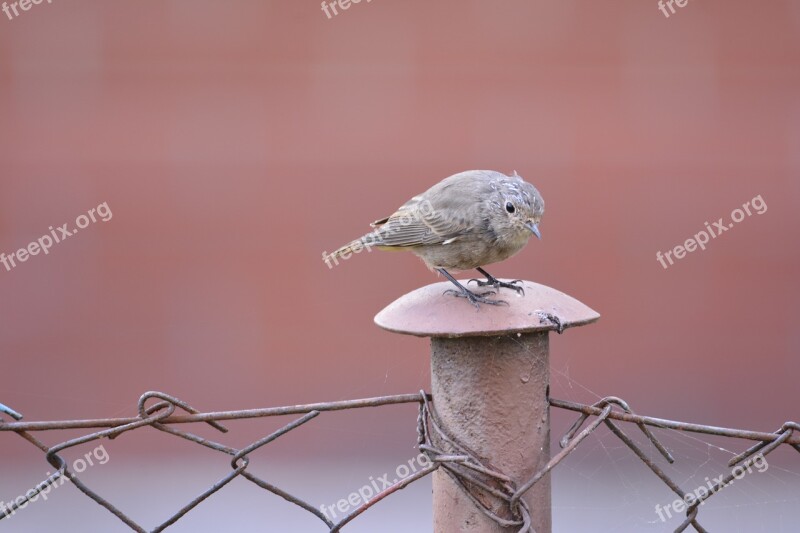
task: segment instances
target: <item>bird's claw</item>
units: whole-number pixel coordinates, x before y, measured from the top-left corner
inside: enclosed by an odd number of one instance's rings
[[[480,287],[487,286],[491,286],[499,290],[501,288],[506,288],[514,290],[520,295],[524,295],[525,294],[524,290],[521,286],[517,286],[518,283],[522,283],[522,280],[515,280],[508,282],[501,281],[496,279],[490,280],[470,279],[468,283],[474,282]]]
[[[480,303],[498,306],[501,305],[509,305],[507,301],[487,298],[486,296],[496,294],[496,291],[486,291],[479,294],[468,291],[461,291],[453,289],[444,290],[443,294],[451,294],[457,297],[465,298],[478,309],[480,308]]]

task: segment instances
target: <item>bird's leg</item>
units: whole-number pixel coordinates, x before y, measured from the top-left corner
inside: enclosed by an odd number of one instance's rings
[[[478,286],[491,286],[497,289],[502,288],[507,288],[515,290],[519,295],[524,295],[524,289],[516,284],[522,283],[522,280],[514,280],[510,282],[504,282],[499,280],[480,267],[476,267],[477,270],[486,277],[486,281],[475,279],[468,280],[471,282],[475,281]]]
[[[491,305],[508,305],[508,303],[502,300],[497,300],[486,298],[486,296],[495,294],[495,291],[487,291],[479,294],[472,292],[459,282],[443,268],[437,268],[437,270],[456,286],[458,290],[451,289],[444,291],[444,294],[452,294],[457,297],[463,297],[470,301],[477,309],[480,303],[485,303]]]

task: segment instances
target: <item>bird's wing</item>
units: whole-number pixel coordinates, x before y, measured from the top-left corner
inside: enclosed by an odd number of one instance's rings
[[[372,225],[377,228],[375,232],[379,237],[379,246],[406,247],[451,243],[469,230],[464,216],[458,216],[449,209],[437,209],[429,203],[424,202],[419,197],[415,197],[390,216],[376,222]]]
[[[422,196],[415,196],[407,202],[400,207],[396,212],[389,216],[375,221],[369,225],[374,228],[378,228],[383,225],[387,223],[392,217],[400,216],[405,212],[411,212],[415,210],[420,204],[423,200]]]

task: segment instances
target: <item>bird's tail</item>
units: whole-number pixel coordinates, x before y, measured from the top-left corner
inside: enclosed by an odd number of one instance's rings
[[[365,250],[371,251],[373,247],[381,245],[382,241],[381,234],[377,230],[367,234],[358,239],[354,240],[349,243],[330,253],[323,252],[322,257],[324,262],[331,268],[339,263],[339,259],[345,260],[350,258],[353,254],[357,254]]]

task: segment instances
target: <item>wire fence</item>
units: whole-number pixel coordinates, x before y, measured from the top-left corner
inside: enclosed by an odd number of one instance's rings
[[[680,532],[691,526],[698,532],[706,532],[698,520],[699,505],[738,477],[740,473],[782,445],[789,445],[800,453],[800,425],[788,421],[773,433],[708,426],[638,415],[621,398],[607,397],[592,405],[554,399],[549,399],[551,407],[579,413],[579,417],[560,441],[561,451],[524,483],[519,484],[473,454],[440,425],[431,396],[420,390],[419,393],[324,403],[234,411],[200,412],[178,398],[159,392],[147,392],[139,398],[137,417],[54,421],[22,422],[23,415],[0,403],[0,409],[15,421],[0,421],[0,431],[15,433],[44,452],[47,460],[57,471],[0,511],[0,520],[5,519],[62,477],[68,479],[84,494],[112,513],[133,531],[144,533],[148,531],[80,480],[59,454],[66,449],[104,438],[112,439],[128,431],[149,427],[231,456],[231,471],[150,531],[159,533],[174,524],[211,495],[219,491],[238,476],[243,478],[316,516],[334,533],[386,497],[441,468],[446,472],[483,513],[502,526],[515,528],[521,533],[535,533],[531,524],[531,510],[521,497],[560,463],[600,426],[604,425],[623,443],[668,487],[687,503],[686,518],[675,531]],[[419,409],[417,428],[419,448],[431,460],[428,466],[390,485],[335,522],[310,503],[249,472],[250,454],[294,429],[303,425],[325,412],[373,407],[417,402]],[[649,429],[651,427],[757,441],[754,445],[730,460],[731,471],[700,494],[687,493],[638,445],[621,428],[620,422],[635,425],[645,435],[665,461],[673,464],[674,458]],[[233,448],[178,428],[189,423],[205,423],[224,433],[228,431],[220,421],[279,416],[301,415],[290,423],[241,449]],[[38,431],[91,429],[98,430],[50,447],[31,433]]]

